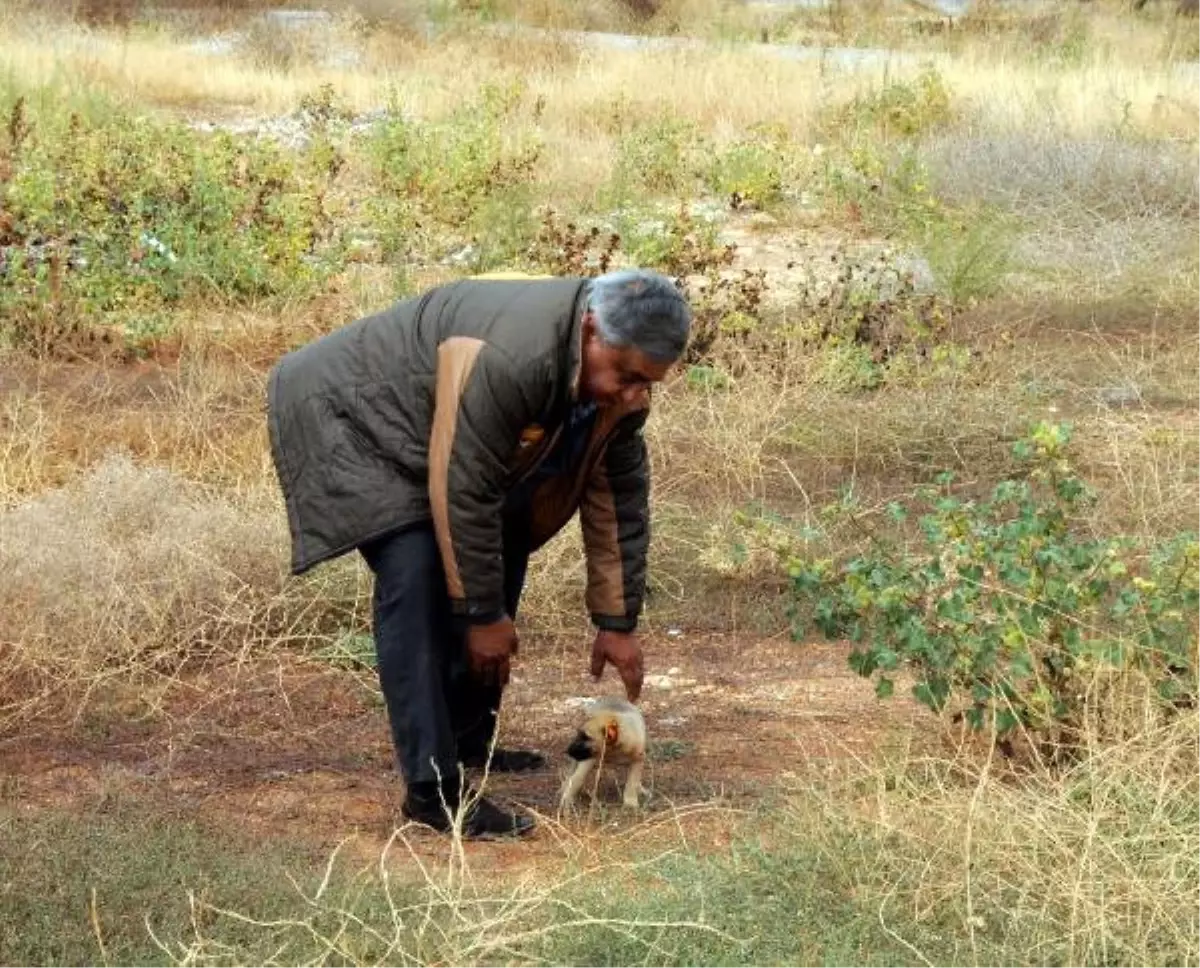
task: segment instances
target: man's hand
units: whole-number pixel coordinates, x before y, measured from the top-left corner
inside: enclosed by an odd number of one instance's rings
[[[517,654],[519,645],[516,631],[511,618],[507,616],[491,624],[469,626],[467,632],[468,661],[473,675],[486,684],[505,686],[509,679],[511,658]]]
[[[636,702],[641,692],[644,673],[642,648],[638,636],[634,633],[627,633],[605,630],[600,630],[595,639],[592,652],[591,671],[593,678],[597,680],[601,677],[606,662],[611,663],[617,670],[625,686],[628,698],[632,702]]]

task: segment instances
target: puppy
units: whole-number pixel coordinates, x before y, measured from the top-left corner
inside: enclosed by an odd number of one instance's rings
[[[617,698],[601,698],[590,705],[586,720],[567,749],[567,755],[577,763],[562,792],[561,803],[564,808],[573,804],[592,769],[602,763],[629,766],[622,800],[625,807],[638,808],[646,745],[646,733],[644,719],[638,708],[626,700]]]

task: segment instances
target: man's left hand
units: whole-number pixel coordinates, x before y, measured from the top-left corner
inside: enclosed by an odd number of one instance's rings
[[[603,673],[605,662],[610,663],[615,667],[625,686],[629,702],[636,702],[641,692],[644,674],[643,655],[640,640],[636,634],[606,630],[599,630],[596,636],[592,650],[591,673],[594,679],[599,680]]]

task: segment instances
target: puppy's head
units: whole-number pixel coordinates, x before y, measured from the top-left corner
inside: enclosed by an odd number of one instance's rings
[[[615,717],[608,715],[597,715],[588,719],[567,748],[567,755],[578,762],[598,757],[607,750],[615,749],[619,744],[621,738],[620,727]]]

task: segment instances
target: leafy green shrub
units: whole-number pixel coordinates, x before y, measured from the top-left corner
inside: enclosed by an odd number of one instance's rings
[[[927,256],[946,295],[954,305],[995,294],[1013,263],[1013,231],[995,206],[981,204],[950,206],[934,192],[928,166],[913,148],[889,149],[868,138],[825,155],[823,189],[827,206],[838,208],[871,231],[906,240]]]
[[[748,137],[736,141],[715,152],[704,174],[706,185],[710,191],[728,200],[733,208],[747,207],[764,210],[776,205],[782,201],[796,153],[795,146],[790,144],[787,131],[759,124],[750,130]]]
[[[1148,546],[1124,537],[1098,538],[1084,534],[1077,515],[1095,498],[1067,460],[1070,427],[1039,424],[1013,450],[1029,472],[1000,482],[984,500],[955,495],[950,473],[919,493],[921,545],[911,550],[893,539],[874,534],[870,550],[845,562],[791,560],[789,570],[794,594],[797,637],[810,619],[826,637],[847,637],[854,645],[849,665],[863,677],[875,676],[878,696],[892,695],[895,674],[905,666],[915,675],[914,697],[937,713],[955,707],[974,730],[992,730],[1000,740],[1021,729],[1049,752],[1069,752],[1078,737],[1096,681],[1135,671],[1145,676],[1165,701],[1196,701],[1197,538],[1190,534]],[[911,509],[895,502],[887,510],[897,522],[907,518]]]
[[[953,118],[951,92],[938,71],[932,67],[926,67],[912,80],[893,81],[876,90],[857,95],[848,102],[835,108],[826,119],[825,126],[835,132],[850,130],[867,132],[878,138],[914,138],[948,124]]]
[[[440,122],[407,120],[396,107],[368,136],[366,146],[377,193],[371,202],[371,222],[380,228],[380,240],[385,256],[406,253],[418,247],[444,248],[470,242],[477,248],[473,261],[475,269],[503,263],[524,249],[536,229],[531,191],[541,150],[539,141],[512,141],[507,135],[517,119],[524,91],[519,85],[488,85]]]
[[[704,142],[695,123],[668,116],[632,128],[620,137],[611,183],[606,194],[612,204],[617,205],[639,194],[650,193],[677,199],[692,193],[703,168]]]
[[[186,299],[219,296],[236,301],[313,291],[341,262],[340,242],[325,211],[325,196],[341,165],[341,157],[320,139],[293,155],[269,141],[240,140],[225,132],[203,135],[179,125],[110,110],[83,113],[58,109],[48,100],[33,110],[21,96],[4,107],[9,117],[6,139],[0,141],[0,307],[8,339],[45,349],[74,332],[97,324],[117,326],[133,341],[163,332],[169,310]]]
[[[866,137],[824,154],[822,190],[828,204],[836,205],[870,229],[890,234],[920,234],[927,225],[944,218],[943,205],[930,189],[930,181],[923,162],[912,148],[890,148],[874,138]]]

